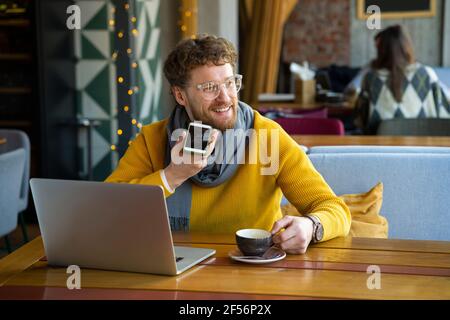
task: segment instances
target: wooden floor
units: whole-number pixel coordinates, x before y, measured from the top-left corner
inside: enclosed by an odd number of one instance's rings
[[[20,227],[20,225],[18,225],[18,226],[10,235],[9,233],[9,237],[12,247],[12,249],[15,250],[22,246],[24,243],[22,231]],[[27,226],[28,236],[30,241],[34,239],[41,234],[38,225],[36,224],[28,224]],[[6,249],[6,244],[4,238],[0,238],[0,259],[5,256],[9,254],[8,253]]]

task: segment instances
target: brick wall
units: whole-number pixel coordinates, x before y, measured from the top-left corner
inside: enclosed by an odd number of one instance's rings
[[[333,63],[340,65],[349,65],[351,53],[350,46],[350,0],[298,0],[297,4],[287,21],[283,37],[284,44],[283,48],[282,57],[284,62],[301,62],[305,60],[319,67],[327,66]]]

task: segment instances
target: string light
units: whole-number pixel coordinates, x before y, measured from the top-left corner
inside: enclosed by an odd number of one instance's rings
[[[127,94],[130,96],[138,92],[140,87],[134,86],[127,89]],[[136,118],[131,120],[132,125],[136,125],[138,128],[142,128],[142,124]],[[120,40],[126,36],[125,31],[118,31],[117,36]],[[131,34],[136,37],[140,34],[136,27],[131,29]],[[108,22],[111,27],[117,27],[116,21],[113,19],[109,19]],[[121,84],[125,82],[124,76],[118,76],[117,81]],[[130,66],[134,69],[138,68],[138,64],[137,61],[133,61]],[[123,105],[123,112],[129,112],[130,110],[129,105]],[[136,16],[131,16],[130,21],[134,24],[136,24],[137,20]],[[115,61],[117,58],[119,53],[120,52],[116,51],[112,54],[112,57]],[[121,129],[117,129],[117,135],[122,136],[125,132]],[[133,48],[127,48],[126,51],[129,56],[133,53]],[[125,3],[123,8],[126,10],[130,9],[130,3]],[[191,17],[193,11],[185,12],[186,17]],[[117,149],[116,145],[112,143],[111,148],[112,151],[116,151]],[[132,140],[128,140],[128,145],[132,145]],[[116,9],[112,7],[112,12],[115,13]],[[138,133],[135,135],[138,136]]]
[[[178,25],[182,34],[182,38],[187,38],[196,39],[192,36],[197,33],[197,0],[181,0],[181,5],[179,8],[180,16],[180,20],[178,21]]]

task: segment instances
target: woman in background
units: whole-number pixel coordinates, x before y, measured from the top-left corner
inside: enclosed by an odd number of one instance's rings
[[[450,118],[450,107],[448,101],[444,98],[438,82],[438,77],[432,68],[415,61],[413,46],[409,36],[400,25],[393,25],[375,35],[375,41],[377,52],[377,58],[373,60],[362,81],[361,90],[355,108],[355,125],[363,130],[367,134],[376,134],[379,123],[383,120],[398,118]]]

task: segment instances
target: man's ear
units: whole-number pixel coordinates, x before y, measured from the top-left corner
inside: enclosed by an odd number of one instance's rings
[[[172,91],[175,98],[178,104],[182,106],[186,106],[186,98],[184,93],[180,87],[176,86],[174,86],[173,88],[172,86]]]

